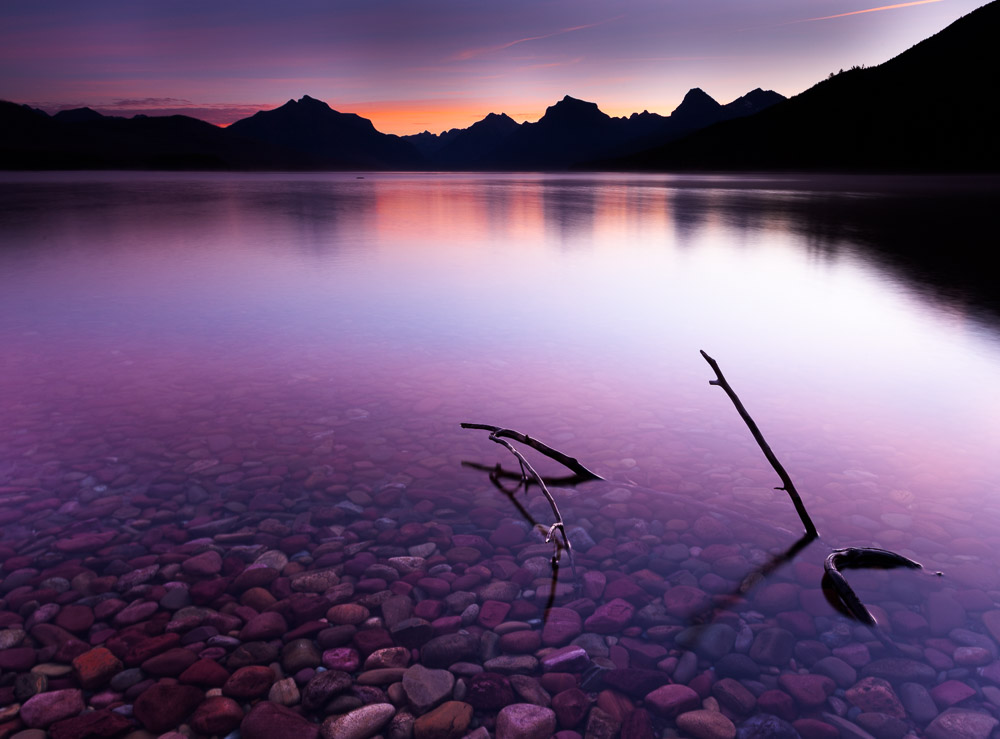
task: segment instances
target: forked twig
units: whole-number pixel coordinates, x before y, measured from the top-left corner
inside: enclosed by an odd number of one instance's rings
[[[461,428],[484,430],[491,432],[491,438],[497,437],[493,440],[508,438],[523,444],[558,462],[573,472],[583,480],[601,480],[601,477],[587,468],[575,458],[567,455],[549,446],[538,440],[516,431],[488,424],[462,423]]]
[[[721,387],[729,397],[751,432],[768,461],[781,479],[782,486],[774,489],[784,490],[789,496],[806,530],[806,536],[813,538],[818,536],[816,528],[806,510],[804,505],[789,476],[770,448],[756,424],[743,405],[739,398],[725,379],[716,361],[702,349],[701,354],[709,364],[717,376],[717,380],[710,380],[709,384]]]
[[[563,464],[578,474],[586,474],[595,479],[601,479],[577,461],[541,443],[515,431],[485,424],[461,423],[462,428],[485,430],[490,431],[489,439],[503,446],[518,460],[522,475],[522,483],[526,488],[529,481],[533,480],[539,487],[549,504],[556,521],[547,528],[545,541],[554,545],[552,564],[557,569],[562,550],[568,550],[572,567],[573,563],[573,554],[571,545],[566,532],[564,520],[556,502],[543,479],[525,458],[507,439],[513,439],[526,444]],[[557,531],[561,536],[561,541],[556,536]]]

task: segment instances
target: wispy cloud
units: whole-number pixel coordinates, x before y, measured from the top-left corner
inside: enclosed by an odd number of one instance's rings
[[[620,19],[625,16],[621,15],[593,23],[569,27],[545,34],[526,37],[501,44],[462,51],[452,57],[452,61],[463,61],[498,52],[523,43],[541,40],[603,25]]]
[[[914,1],[847,12],[833,15],[804,19],[796,21],[790,23],[798,23],[827,20],[868,13],[904,8],[932,3],[940,2],[943,0],[912,0]]]

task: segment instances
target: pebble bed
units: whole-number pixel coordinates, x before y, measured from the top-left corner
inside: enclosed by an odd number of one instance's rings
[[[769,566],[795,539],[785,531],[678,496],[603,481],[556,491],[575,551],[574,568],[565,561],[553,585],[550,544],[481,473],[467,471],[468,488],[454,493],[417,480],[346,484],[324,470],[284,467],[276,460],[254,460],[223,434],[176,454],[170,465],[105,460],[58,472],[60,479],[10,480],[0,489],[0,562],[0,739],[111,737],[242,737],[246,739],[450,738],[757,737],[991,737],[1000,711],[1000,594],[975,565],[945,579],[919,573],[852,571],[850,577],[891,642],[838,613],[821,590],[823,547],[818,543],[776,570]],[[548,504],[537,492],[517,498],[536,521],[549,523]]]

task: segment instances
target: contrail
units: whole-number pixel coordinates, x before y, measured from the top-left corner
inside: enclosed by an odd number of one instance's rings
[[[503,50],[525,42],[540,40],[572,32],[595,27],[617,20],[625,16],[619,16],[594,23],[570,27],[562,29],[546,34],[522,38],[506,43],[494,46],[468,50],[460,52],[452,58],[456,60],[467,60],[484,54],[491,53]]]
[[[797,23],[832,19],[861,14],[889,10],[932,3],[942,1],[940,0],[914,0],[909,2],[890,5],[854,11],[838,14],[820,17],[804,19],[799,21],[792,21],[792,23]]]

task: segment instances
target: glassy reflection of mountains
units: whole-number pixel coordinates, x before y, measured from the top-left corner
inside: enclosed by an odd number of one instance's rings
[[[224,129],[186,116],[116,118],[84,108],[51,115],[16,103],[0,102],[0,169],[97,168],[506,170],[619,169],[773,169],[991,171],[1000,170],[1000,149],[991,98],[997,77],[997,55],[990,50],[1000,28],[1000,0],[994,0],[881,66],[840,72],[790,100],[772,91],[755,90],[724,106],[696,87],[668,117],[646,112],[613,119],[593,104],[567,96],[548,108],[539,122],[519,124],[504,114],[491,114],[468,128],[402,137],[380,133],[367,118],[332,110],[327,104],[307,96],[270,111],[261,111]]]

